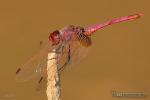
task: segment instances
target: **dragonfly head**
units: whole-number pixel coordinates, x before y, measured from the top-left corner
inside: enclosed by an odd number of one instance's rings
[[[49,40],[53,43],[51,44],[55,45],[59,44],[60,40],[60,32],[57,30],[53,31],[51,34],[50,32]]]

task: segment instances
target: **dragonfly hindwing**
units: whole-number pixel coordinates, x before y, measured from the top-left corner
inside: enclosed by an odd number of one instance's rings
[[[78,32],[77,34],[77,38],[81,45],[88,47],[89,46],[92,44],[91,38],[90,37],[85,35],[85,34]]]

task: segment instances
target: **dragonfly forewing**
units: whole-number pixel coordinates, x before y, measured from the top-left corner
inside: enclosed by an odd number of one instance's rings
[[[34,55],[18,68],[16,72],[16,81],[21,82],[27,81],[31,79],[36,77],[40,77],[45,71],[46,69],[47,59],[47,55],[48,53],[51,49],[52,48],[50,44],[47,42],[43,48],[37,52],[38,53]]]

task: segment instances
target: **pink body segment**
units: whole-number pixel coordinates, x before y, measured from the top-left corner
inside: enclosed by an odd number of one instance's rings
[[[88,36],[92,35],[95,31],[99,30],[107,26],[117,23],[129,20],[134,20],[139,18],[143,16],[144,15],[140,13],[138,14],[131,15],[127,16],[124,16],[119,18],[115,18],[111,20],[105,22],[101,24],[93,25],[85,28],[85,33],[84,34]]]

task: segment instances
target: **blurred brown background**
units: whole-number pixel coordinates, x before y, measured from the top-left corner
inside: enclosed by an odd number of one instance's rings
[[[15,72],[19,64],[23,62],[39,48],[39,41],[47,38],[50,32],[56,29],[59,29],[69,24],[85,26],[91,24],[100,23],[112,18],[127,15],[133,14],[138,12],[142,12],[145,16],[138,20],[125,22],[108,27],[95,33],[92,37],[93,43],[92,48],[88,56],[81,63],[66,71],[61,75],[62,100],[118,100],[120,99],[112,97],[111,92],[112,90],[125,91],[137,91],[135,92],[142,91],[148,94],[148,96],[139,100],[150,100],[150,78],[149,80],[150,72],[150,49],[149,45],[150,41],[149,21],[150,15],[149,10],[150,8],[148,0],[0,0],[0,91],[4,91],[9,92],[15,95],[15,97],[10,99],[17,100],[47,100],[46,96],[45,91],[36,92],[34,86],[33,82],[21,83],[16,83],[14,78],[15,76]],[[130,100],[135,100],[138,98],[127,98]],[[128,99],[123,98],[121,100],[127,100]]]

